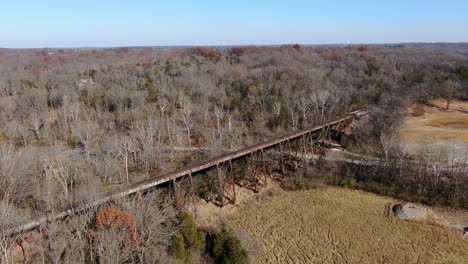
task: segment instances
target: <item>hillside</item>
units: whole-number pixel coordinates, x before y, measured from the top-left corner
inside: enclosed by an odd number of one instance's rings
[[[260,248],[257,253],[256,262],[261,263],[468,263],[468,244],[446,230],[440,227],[404,221],[391,216],[387,216],[385,210],[387,204],[394,200],[362,192],[335,188],[326,189],[284,193],[266,202],[239,212],[230,220],[230,224],[240,233],[248,233],[253,235]]]

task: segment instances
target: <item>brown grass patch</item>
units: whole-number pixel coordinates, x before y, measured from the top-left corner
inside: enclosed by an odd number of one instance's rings
[[[426,123],[430,126],[443,128],[460,129],[468,129],[468,115],[464,115],[466,116],[449,117],[441,119],[433,119]]]
[[[416,105],[409,110],[409,114],[405,121],[403,128],[401,131],[400,136],[403,141],[411,143],[431,143],[443,141],[459,141],[468,143],[468,114],[460,111],[446,111],[442,109],[424,106],[422,110],[420,105]],[[454,102],[453,104],[460,109],[468,109],[468,103],[462,102]]]
[[[256,259],[256,263],[468,263],[468,243],[440,226],[428,225],[401,220],[394,217],[386,216],[385,207],[394,200],[362,192],[336,188],[326,188],[328,189],[284,193],[252,208],[242,210],[231,219],[230,224],[238,231],[251,233],[261,245],[261,251]]]

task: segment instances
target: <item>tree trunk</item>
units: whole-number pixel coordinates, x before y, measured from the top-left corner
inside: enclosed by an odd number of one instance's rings
[[[191,132],[189,127],[187,127],[188,142],[188,145],[190,148],[191,144]]]
[[[127,154],[124,158],[125,165],[125,169],[127,184],[129,181],[129,177],[128,162],[128,156]]]

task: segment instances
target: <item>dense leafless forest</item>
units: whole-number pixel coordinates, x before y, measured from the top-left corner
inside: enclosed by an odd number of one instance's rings
[[[366,128],[359,129],[348,141],[349,147],[357,152],[394,161],[384,163],[384,169],[365,171],[381,184],[391,182],[392,189],[384,194],[398,196],[397,189],[406,185],[408,194],[418,190],[417,199],[430,200],[439,193],[456,190],[456,197],[449,197],[439,203],[468,208],[468,178],[460,176],[445,189],[440,171],[428,179],[423,169],[406,176],[408,163],[398,163],[398,157],[403,158],[401,149],[392,140],[408,106],[413,103],[441,97],[449,103],[455,99],[468,100],[468,57],[465,47],[441,48],[436,45],[420,46],[403,45],[315,47],[292,45],[277,47],[234,47],[82,49],[0,50],[0,230],[48,211],[82,201],[89,201],[123,185],[184,166],[192,162],[255,143],[272,136],[316,124],[358,109],[372,108],[372,120]],[[169,207],[146,208],[141,198],[136,201],[126,201],[122,206],[139,216],[144,210],[160,217],[151,221],[141,216],[135,222],[140,234],[134,247],[125,247],[130,253],[120,250],[113,251],[106,247],[121,249],[122,245],[111,245],[118,235],[96,233],[85,239],[75,229],[83,229],[90,220],[68,224],[69,245],[56,245],[50,242],[38,246],[36,257],[54,262],[63,259],[66,247],[81,248],[66,256],[68,261],[77,262],[113,258],[118,251],[124,261],[144,262],[155,255],[173,234],[177,224],[166,224],[173,214]],[[361,180],[363,169],[343,168],[327,168],[338,176],[329,181],[335,184],[349,184],[349,179]],[[2,243],[3,256],[7,256],[7,241],[6,237]],[[374,191],[383,189],[367,184],[362,188]],[[94,246],[90,258],[89,247],[90,242]]]

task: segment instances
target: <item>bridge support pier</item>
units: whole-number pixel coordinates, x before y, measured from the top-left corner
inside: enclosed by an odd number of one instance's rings
[[[179,211],[179,213],[183,211],[185,206],[185,198],[183,194],[182,193],[183,191],[180,184],[174,179],[173,178],[172,183],[174,192],[174,196],[175,206],[178,213]]]
[[[230,203],[234,205],[236,200],[235,181],[235,177],[232,164],[232,159],[220,165],[216,165],[216,174],[217,182],[216,186],[217,190],[217,199],[220,205],[223,206]]]
[[[195,188],[192,176],[192,173],[189,173],[189,177],[191,190],[191,195],[193,208],[195,217],[197,217],[198,216],[197,211],[195,195]]]
[[[279,147],[280,152],[279,150],[280,157],[279,155],[280,169],[281,175],[284,179],[285,175],[285,167],[284,162],[285,158],[284,153],[284,147],[282,142],[281,144],[280,142]]]
[[[197,212],[195,194],[195,184],[192,177],[191,172],[186,176],[182,177],[182,179],[178,181],[174,179],[172,181],[173,190],[174,194],[174,201],[176,209],[179,213],[185,211],[189,205],[187,199],[191,199],[191,204],[192,204],[195,216],[197,216]],[[186,178],[190,179],[187,184]]]
[[[258,151],[250,154],[247,164],[247,169],[245,173],[244,182],[244,186],[251,189],[255,192],[259,192],[260,188],[267,185],[267,176],[268,172],[266,166],[265,154],[263,149]]]

